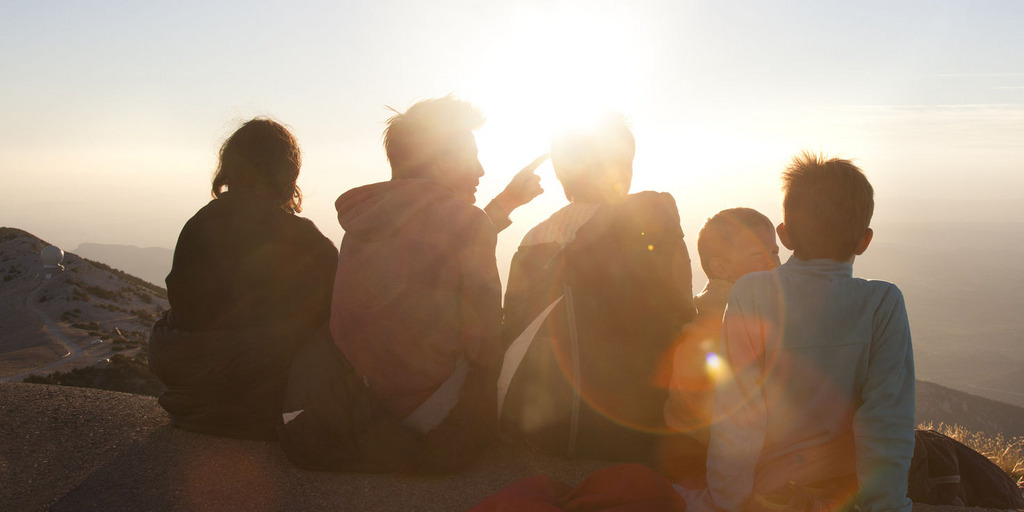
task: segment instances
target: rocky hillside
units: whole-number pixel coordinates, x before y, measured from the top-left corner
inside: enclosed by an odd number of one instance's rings
[[[71,356],[73,366],[86,366],[106,360],[113,351],[130,355],[144,347],[152,324],[167,307],[166,290],[109,266],[65,252],[62,271],[45,271],[39,256],[41,249],[49,244],[29,233],[17,229],[0,227],[0,366],[0,377],[6,377]]]
[[[1024,408],[974,395],[929,382],[917,381],[916,408],[916,418],[918,423],[932,423],[936,425],[943,423],[950,425],[957,424],[976,432],[984,432],[992,435],[1000,433],[1007,437],[1024,437]]]

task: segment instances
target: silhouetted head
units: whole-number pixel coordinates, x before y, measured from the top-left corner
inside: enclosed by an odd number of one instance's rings
[[[478,158],[473,131],[483,124],[484,118],[481,112],[471,104],[449,95],[444,97],[420,101],[403,113],[393,110],[396,114],[388,119],[383,142],[392,171],[392,180],[416,178],[435,179],[451,189],[462,199],[470,203],[475,202],[476,187],[484,173]]]
[[[557,177],[560,182],[569,201],[606,202],[625,196],[630,188],[633,170],[632,165],[635,149],[635,140],[625,117],[621,113],[609,112],[598,118],[594,123],[584,126],[568,128],[555,135],[551,147],[551,161]]]
[[[720,212],[708,219],[698,234],[697,241],[698,252],[702,268],[709,279],[720,279],[733,282],[747,273],[773,269],[779,265],[779,249],[776,241],[774,224],[765,216],[752,208],[732,208]]]
[[[872,235],[869,225],[873,212],[873,189],[863,172],[849,160],[835,158],[827,159],[823,156],[804,152],[794,158],[783,174],[784,210],[784,221],[778,228],[779,239],[801,259],[830,259],[838,261],[847,261],[865,251]]]
[[[296,183],[301,165],[301,155],[296,139],[283,125],[267,118],[255,118],[245,123],[228,138],[221,147],[219,163],[212,185],[212,195],[219,198],[225,187],[234,193],[265,197],[289,212],[301,212],[302,194]]]

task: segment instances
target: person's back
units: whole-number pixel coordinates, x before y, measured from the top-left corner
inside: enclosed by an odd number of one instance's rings
[[[285,428],[286,450],[294,462],[322,469],[367,469],[394,471],[450,471],[470,461],[494,434],[494,385],[498,362],[501,292],[495,257],[496,233],[509,224],[508,214],[541,192],[534,170],[546,157],[538,159],[517,174],[503,191],[483,210],[474,206],[476,190],[484,171],[479,161],[473,131],[484,122],[481,112],[470,104],[450,96],[422,101],[389,119],[383,141],[393,179],[348,190],[336,200],[339,222],[346,231],[338,257],[330,320],[330,360],[344,359],[334,370],[347,375],[337,396],[357,392],[349,387],[353,379],[361,382],[360,392],[370,393],[373,410],[381,409],[387,417],[379,423],[346,423],[347,418],[328,412],[348,405],[317,402],[318,386],[330,384],[330,379],[307,378],[298,368],[289,385],[290,399]],[[345,431],[375,437],[364,430],[385,424],[398,424],[403,438],[413,438],[414,453],[389,459],[371,450],[364,454],[347,453],[344,447],[322,454],[313,440]],[[347,416],[361,416],[357,409]]]
[[[914,371],[908,318],[902,296],[895,284],[852,278],[852,260],[869,245],[873,233],[868,226],[873,208],[873,192],[862,172],[846,160],[823,160],[807,155],[797,158],[785,175],[784,223],[778,227],[780,239],[795,255],[774,271],[748,274],[734,285],[725,316],[720,355],[728,366],[716,389],[707,478],[710,494],[693,503],[730,511],[788,501],[793,484],[820,492],[832,506],[853,504],[866,511],[909,510],[906,477],[914,447]]]
[[[295,184],[301,163],[296,141],[282,125],[266,119],[253,119],[241,127],[224,144],[212,189],[214,199],[200,210],[184,225],[176,245],[172,268],[166,280],[170,307],[169,313],[154,326],[150,347],[150,367],[166,386],[159,403],[170,413],[172,424],[185,429],[232,437],[274,439],[280,416],[286,373],[294,354],[313,332],[326,326],[337,251],[309,220],[295,216],[300,209],[301,196]]]
[[[758,367],[765,409],[765,435],[760,461],[765,463],[799,450],[835,441],[851,434],[855,416],[874,390],[864,388],[870,381],[875,385],[898,384],[896,388],[883,391],[899,396],[895,403],[885,404],[896,412],[913,410],[913,394],[906,392],[907,378],[913,371],[907,340],[909,332],[901,292],[891,283],[852,278],[852,264],[826,260],[805,261],[793,258],[773,272],[752,274],[736,283],[724,328],[727,351],[752,338],[749,334],[755,328],[766,332],[760,345],[748,352],[735,350],[728,354],[737,379],[745,378],[749,369],[746,365]],[[850,436],[846,462],[853,468],[853,440]],[[734,396],[740,415],[747,404],[739,405],[742,396]],[[735,413],[727,408],[716,412],[721,416]],[[866,421],[872,411],[864,410],[861,415]]]
[[[500,320],[500,295],[494,252],[497,233],[483,211],[455,197],[449,190],[434,181],[409,179],[385,182],[354,189],[338,198],[339,220],[346,233],[341,249],[333,299],[331,327],[336,341],[388,410],[401,419],[409,415],[448,378],[461,358],[475,365],[484,365],[497,357],[497,331]]]
[[[656,374],[681,326],[695,315],[691,299],[689,263],[674,199],[666,193],[643,192],[626,196],[632,176],[633,139],[622,115],[610,117],[591,130],[569,131],[556,137],[552,144],[552,161],[570,204],[528,232],[512,262],[505,299],[503,337],[506,353],[499,385],[499,408],[503,431],[549,453],[623,460],[648,460],[664,427],[661,410],[667,391]],[[544,317],[536,330],[529,327],[540,315]]]
[[[177,243],[171,270],[167,278],[168,294],[174,317],[174,328],[191,331],[222,330],[251,328],[304,318],[313,323],[324,323],[328,318],[330,289],[335,265],[326,265],[337,256],[332,242],[326,239],[309,220],[298,217],[259,197],[250,197],[240,192],[226,191],[197,212],[185,225]]]

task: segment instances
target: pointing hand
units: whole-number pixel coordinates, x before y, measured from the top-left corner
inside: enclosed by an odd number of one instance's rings
[[[544,154],[534,160],[516,174],[505,188],[498,196],[496,200],[500,201],[507,212],[510,212],[515,209],[528,203],[543,192],[540,182],[540,177],[535,174],[536,169],[545,161],[549,158],[549,154]]]

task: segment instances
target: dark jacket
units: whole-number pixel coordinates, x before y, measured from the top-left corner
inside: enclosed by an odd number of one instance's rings
[[[658,370],[670,363],[670,350],[683,325],[696,315],[691,297],[689,263],[674,199],[668,194],[645,192],[628,196],[621,202],[602,206],[575,234],[575,238],[563,248],[553,243],[520,247],[513,260],[505,302],[503,338],[506,348],[555,300],[560,300],[536,335],[512,379],[502,410],[501,429],[548,453],[618,460],[648,460],[660,439],[651,433],[666,431],[661,410],[667,396],[667,381],[661,383]]]
[[[338,255],[331,242],[318,231],[311,221],[295,216],[271,204],[228,191],[198,211],[184,226],[176,246],[172,269],[166,280],[171,309],[154,328],[150,346],[150,366],[167,388],[159,402],[171,415],[172,424],[191,430],[232,437],[272,439],[279,422],[286,374],[294,354],[309,336],[328,321],[330,291]]]
[[[334,341],[388,412],[402,419],[429,397],[451,374],[460,357],[470,364],[471,371],[493,374],[497,366],[501,309],[500,283],[495,262],[496,229],[483,211],[460,200],[447,188],[432,180],[406,179],[368,185],[345,192],[336,202],[339,220],[346,233],[340,249],[332,306],[330,330]],[[487,377],[485,388],[470,390],[494,402],[493,377]]]
[[[329,301],[338,254],[332,242],[321,234],[311,221],[286,212],[272,204],[228,191],[199,210],[183,227],[176,246],[171,271],[166,279],[173,328],[189,331],[225,330],[272,326],[295,320],[316,324],[326,321],[329,314]]]

